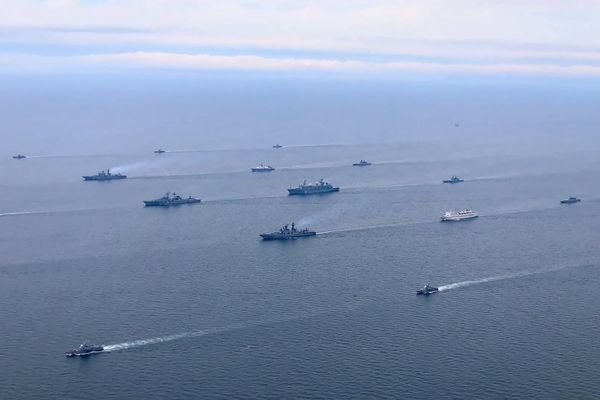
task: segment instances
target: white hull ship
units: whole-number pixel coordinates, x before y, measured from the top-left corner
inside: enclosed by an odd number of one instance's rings
[[[473,219],[478,217],[477,213],[469,209],[465,209],[457,211],[448,211],[441,215],[441,221],[459,221],[464,220]]]
[[[252,168],[252,172],[268,172],[276,170],[271,165],[260,164],[257,166]]]

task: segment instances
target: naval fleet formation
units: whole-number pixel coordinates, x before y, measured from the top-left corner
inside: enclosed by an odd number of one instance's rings
[[[299,195],[303,196],[320,195],[338,192],[341,189],[322,179],[314,183],[305,181],[295,187],[287,188],[288,195]],[[260,234],[261,238],[266,241],[275,240],[291,240],[316,236],[317,232],[308,228],[298,229],[294,222],[273,232]],[[169,192],[157,199],[143,201],[145,207],[169,207],[201,203],[201,199],[190,196],[185,197]],[[466,208],[458,210],[450,210],[441,214],[440,218],[441,222],[452,222],[475,219],[479,215],[471,209]],[[66,352],[66,357],[85,356],[100,353],[106,349],[101,345],[85,342],[76,348]],[[84,181],[110,181],[127,179],[126,175],[119,173],[112,173],[109,169],[93,175],[87,175],[83,176]],[[252,172],[260,173],[276,171],[271,165],[261,163],[255,167],[251,168]],[[439,292],[438,287],[426,285],[415,293],[426,296]],[[453,176],[448,179],[443,180],[442,183],[451,185],[465,182],[457,176]],[[560,204],[574,204],[580,202],[579,198],[571,196],[566,199],[560,200]],[[351,166],[365,167],[373,165],[366,160],[362,159]],[[18,154],[11,158],[20,160],[28,157],[24,155]],[[153,152],[159,155],[168,152],[162,149],[158,149]],[[277,149],[284,147],[276,143],[272,148]]]

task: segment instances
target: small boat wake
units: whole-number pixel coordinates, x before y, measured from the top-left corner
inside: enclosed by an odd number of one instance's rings
[[[444,285],[437,287],[440,292],[454,289],[468,286],[490,282],[511,279],[512,279],[542,272],[519,272],[521,273],[516,273],[494,276],[480,279],[463,281]],[[543,272],[549,272],[548,270]]]
[[[252,326],[255,325],[259,325],[259,323],[251,324],[253,323],[236,323],[225,327],[200,330],[186,332],[164,336],[137,340],[114,344],[104,345],[104,352],[108,352],[124,350],[150,345],[158,344],[168,342],[184,339],[204,336]]]
[[[201,330],[191,331],[175,334],[159,337],[135,340],[126,342],[104,345],[102,353],[112,352],[132,349],[144,346],[159,344],[179,340],[200,337],[204,336],[260,326],[299,320],[337,312],[341,310],[345,310],[353,308],[358,305],[351,302],[331,308],[327,307],[320,310],[301,315],[283,316],[279,318],[249,322],[240,322],[217,328],[210,328]]]
[[[479,279],[462,281],[443,285],[438,287],[439,291],[441,292],[464,287],[490,282],[506,280],[528,276],[541,274],[554,272],[565,269],[570,268],[584,267],[594,265],[592,264],[581,264],[577,265],[567,265],[559,266],[554,268],[537,270],[529,270],[488,277]]]
[[[195,337],[203,336],[212,333],[208,330],[200,330],[202,331],[188,332],[160,337],[151,338],[147,339],[143,339],[120,343],[108,345],[104,346],[104,352],[107,352],[123,350],[149,345],[157,344],[181,339]]]

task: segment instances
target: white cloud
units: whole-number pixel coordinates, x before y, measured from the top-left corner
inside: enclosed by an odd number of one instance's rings
[[[413,61],[391,62],[372,62],[360,60],[346,60],[286,57],[278,58],[255,55],[241,55],[229,56],[205,54],[191,54],[156,52],[130,52],[126,53],[102,54],[63,57],[0,54],[0,71],[12,71],[25,65],[29,72],[46,72],[71,70],[126,69],[132,70],[149,69],[179,69],[203,71],[225,71],[318,72],[362,74],[432,74],[439,75],[468,74],[494,74],[552,76],[600,76],[600,66],[581,64],[567,66],[548,64],[514,64],[508,63],[486,64],[418,62]]]
[[[466,71],[531,71],[534,65],[546,71],[569,74],[593,70],[600,59],[600,2],[595,0],[534,0],[528,1],[506,0],[419,0],[303,0],[256,1],[242,0],[0,0],[0,50],[9,44],[14,52],[26,53],[38,45],[51,46],[64,52],[74,48],[99,62],[99,54],[118,46],[120,54],[104,60],[104,64],[125,65],[124,54],[137,54],[137,64],[174,66],[194,61],[196,69],[200,55],[184,55],[212,51],[211,60],[205,58],[203,66],[220,59],[217,53],[241,55],[223,64],[225,68],[244,58],[243,54],[256,54],[255,65],[261,69],[267,59],[270,66],[278,62],[281,68],[297,69],[303,59],[310,59],[311,68],[336,62],[336,68],[346,69],[360,62],[360,69],[387,69],[414,64],[425,65],[431,70],[461,68]],[[282,54],[297,54],[293,62],[284,63],[285,58],[268,57],[274,50]],[[378,63],[364,61],[374,57],[387,61]],[[156,58],[150,63],[150,53]]]

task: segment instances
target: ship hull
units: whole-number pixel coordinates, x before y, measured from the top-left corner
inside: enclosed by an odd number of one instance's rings
[[[300,233],[291,235],[284,235],[276,233],[263,234],[259,235],[261,236],[263,240],[290,240],[294,239],[307,237],[316,236],[316,232],[308,232],[304,233]]]
[[[144,201],[144,205],[147,207],[167,207],[178,206],[188,204],[194,204],[201,203],[201,199],[194,199],[192,200],[187,200],[176,202],[168,202],[155,200],[149,201]]]
[[[417,291],[417,295],[425,295],[425,296],[436,293],[440,290],[438,289],[434,289],[436,290],[427,290],[429,291],[419,290]]]
[[[454,184],[464,182],[464,180],[444,180],[443,183]]]
[[[478,215],[474,215],[470,216],[456,216],[450,217],[442,216],[441,219],[442,222],[455,222],[465,220],[469,220],[473,219],[478,218]]]
[[[335,188],[328,189],[310,190],[306,190],[298,188],[296,188],[288,189],[288,194],[291,195],[309,195],[324,194],[336,192],[339,192],[339,187],[333,187]]]
[[[365,166],[369,166],[372,164],[370,163],[354,163],[353,166],[363,167]]]
[[[579,202],[582,200],[576,200],[572,201],[568,200],[563,200],[559,203],[564,204],[574,204]]]
[[[83,176],[84,181],[101,181],[120,180],[125,179],[128,177],[124,175],[119,176],[102,177],[94,176]]]
[[[265,169],[255,168],[251,168],[252,172],[269,172],[274,171],[274,168],[270,169]]]
[[[92,351],[89,352],[79,353],[72,352],[70,353],[66,353],[66,357],[84,357],[100,353],[104,352],[104,349],[100,350]]]

